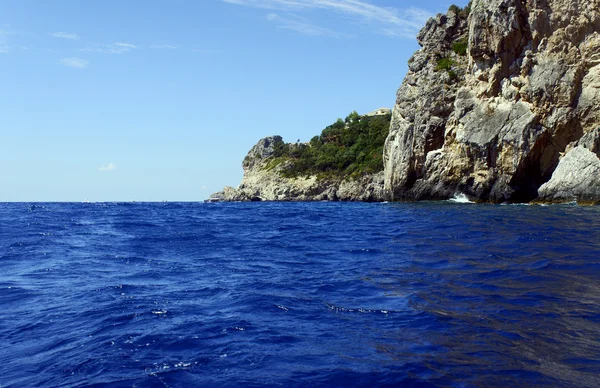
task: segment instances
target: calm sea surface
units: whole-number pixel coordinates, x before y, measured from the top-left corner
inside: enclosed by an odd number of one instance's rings
[[[325,203],[155,203],[39,204],[0,204],[0,387],[222,387],[293,386],[524,387],[531,386],[600,387],[600,207],[553,206],[497,206],[444,203],[397,204]]]

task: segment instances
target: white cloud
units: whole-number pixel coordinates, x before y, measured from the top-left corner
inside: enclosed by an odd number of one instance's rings
[[[168,44],[155,44],[150,46],[150,47],[156,49],[161,49],[174,50],[179,48],[179,46],[178,45]]]
[[[51,33],[50,35],[56,38],[58,38],[70,40],[76,40],[80,39],[78,35],[73,33],[61,32],[53,32],[55,33]]]
[[[68,58],[62,58],[60,61],[63,65],[74,68],[82,69],[87,67],[89,62],[86,60],[79,58],[74,57],[70,57]]]
[[[131,51],[137,48],[137,46],[129,43],[117,42],[110,44],[97,44],[92,47],[83,49],[80,51],[92,51],[110,54],[119,54]]]
[[[106,165],[100,166],[98,169],[98,171],[104,172],[108,172],[113,171],[117,169],[117,166],[113,163],[111,162]]]
[[[135,45],[127,43],[117,42],[118,43],[114,43],[113,46],[122,48],[127,49],[135,49],[136,47]]]
[[[346,36],[346,35],[332,30],[327,28],[322,27],[299,20],[295,20],[290,18],[282,17],[274,13],[270,13],[267,17],[267,20],[271,21],[276,23],[279,28],[292,30],[306,35],[315,36],[331,36],[335,37]]]
[[[312,10],[320,10],[338,13],[362,22],[371,23],[377,27],[377,32],[389,36],[414,38],[429,17],[434,16],[429,11],[413,7],[403,9],[377,6],[366,1],[356,0],[221,0],[227,3],[257,8],[298,12]],[[303,29],[299,28],[299,32],[305,33]]]

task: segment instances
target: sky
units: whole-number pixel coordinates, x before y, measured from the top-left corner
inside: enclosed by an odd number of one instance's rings
[[[435,0],[159,0],[0,0],[0,201],[200,201],[227,185],[238,186],[244,173],[240,164],[251,147],[262,137],[281,134],[286,142],[307,141],[328,125],[356,110],[359,114],[394,105],[396,92],[406,73],[408,59],[419,47],[414,37],[429,17],[446,10],[453,1]],[[464,7],[468,0],[456,3]]]

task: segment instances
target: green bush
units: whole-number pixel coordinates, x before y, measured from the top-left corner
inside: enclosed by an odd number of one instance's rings
[[[268,162],[264,168],[264,169],[268,171],[272,170],[282,163],[284,160],[283,158],[279,157],[274,157]]]
[[[467,53],[468,46],[468,42],[465,40],[461,40],[453,43],[452,48],[453,51],[457,54],[461,56],[465,56]]]
[[[280,173],[286,177],[294,177],[312,175],[317,175],[321,180],[330,177],[350,177],[354,178],[365,174],[377,172],[383,170],[383,146],[389,130],[391,115],[368,117],[359,115],[353,111],[345,120],[339,119],[334,123],[323,130],[320,136],[315,136],[306,144],[296,144],[282,143],[276,144],[272,160],[267,162],[265,169],[269,170],[281,165],[285,161],[289,161],[285,170]]]
[[[437,70],[443,70],[450,71],[454,63],[455,62],[451,59],[447,57],[441,57],[437,62]]]
[[[470,1],[466,7],[462,8],[454,4],[450,6],[448,10],[450,11],[454,11],[461,19],[466,19],[469,15],[471,11],[471,9],[472,1]]]
[[[472,0],[471,0],[465,8],[463,8],[459,14],[460,17],[467,18],[469,15],[471,11],[472,4]]]
[[[457,14],[459,14],[462,10],[462,8],[454,4],[453,4],[449,7],[448,11],[453,11]]]

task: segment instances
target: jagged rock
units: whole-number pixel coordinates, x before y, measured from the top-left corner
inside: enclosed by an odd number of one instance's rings
[[[561,202],[570,202],[575,201],[581,204],[596,204],[600,203],[600,164],[600,160],[597,155],[586,148],[582,146],[577,146],[566,154],[560,161],[550,180],[540,187],[537,202],[548,202],[552,203]]]
[[[384,176],[383,171],[376,174],[368,175],[355,179],[346,179],[341,181],[337,187],[335,195],[339,201],[354,201],[375,202],[382,201],[384,196],[383,181]]]
[[[574,146],[578,145],[582,146],[586,148],[600,157],[600,127],[599,127],[585,134],[578,142],[574,144]]]
[[[272,136],[261,139],[248,153],[243,162],[244,169],[251,169],[257,161],[261,161],[273,155],[275,148],[275,144],[283,141],[281,136]]]
[[[228,186],[226,186],[223,190],[216,193],[213,193],[209,198],[204,201],[206,202],[216,202],[233,201],[236,195],[236,191],[237,190],[232,187]]]
[[[595,134],[600,124],[600,0],[473,0],[468,20],[459,17],[452,11],[431,19],[417,37],[422,48],[409,60],[409,71],[398,92],[384,153],[385,195],[394,200],[447,199],[460,192],[480,201],[501,202],[526,202],[536,198],[540,187],[552,177],[561,156],[579,142],[593,152],[598,152],[599,137]],[[463,57],[451,50],[454,44],[466,39],[468,43],[467,55]],[[440,58],[452,59],[453,77],[448,78],[449,72],[439,68]],[[589,175],[588,181],[598,181],[598,175]]]

